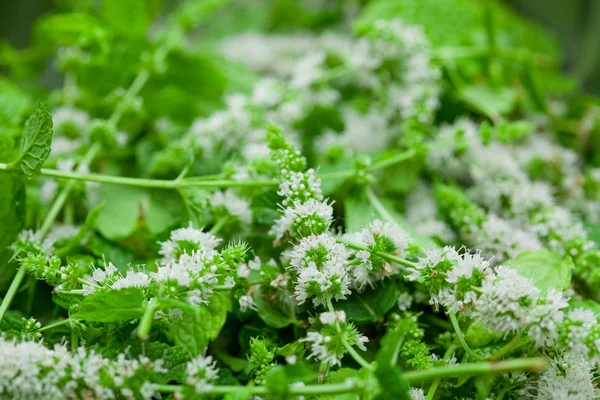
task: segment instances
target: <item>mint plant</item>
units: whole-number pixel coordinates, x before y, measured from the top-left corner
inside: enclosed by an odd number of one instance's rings
[[[4,75],[0,76],[0,293],[0,397],[15,399],[191,399],[200,398],[247,399],[596,399],[599,395],[596,376],[600,361],[598,285],[600,279],[598,130],[599,101],[575,90],[561,71],[556,45],[550,35],[494,1],[388,1],[317,3],[262,1],[250,3],[190,0],[167,4],[137,0],[105,0],[100,3],[57,1],[57,12],[39,18],[31,48],[0,47]],[[49,84],[40,78],[50,69],[56,78]]]

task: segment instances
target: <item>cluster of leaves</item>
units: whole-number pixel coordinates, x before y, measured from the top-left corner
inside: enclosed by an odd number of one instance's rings
[[[470,308],[465,294],[456,310],[437,300],[455,264],[472,256],[478,248],[533,284],[542,307],[552,293],[571,293],[568,309],[584,309],[600,317],[598,285],[600,281],[599,220],[589,210],[600,198],[600,102],[577,92],[575,83],[561,73],[558,49],[551,35],[494,1],[450,0],[337,2],[189,0],[185,1],[103,0],[99,7],[93,2],[58,1],[56,12],[37,19],[30,48],[18,50],[6,45],[0,48],[0,130],[0,286],[0,354],[29,341],[50,348],[68,344],[73,358],[100,355],[103,368],[122,366],[123,359],[141,360],[127,382],[102,375],[108,393],[80,377],[64,395],[79,399],[93,392],[99,398],[189,398],[224,396],[228,400],[252,398],[403,399],[543,397],[546,376],[540,372],[548,363],[576,396],[585,397],[568,374],[580,359],[551,364],[554,357],[562,360],[575,317],[556,328],[556,344],[542,349],[528,346],[533,336],[526,332],[495,332]],[[392,55],[367,73],[338,53],[325,51],[316,71],[327,71],[305,87],[295,87],[277,66],[258,67],[226,57],[221,45],[252,30],[268,40],[326,40],[331,33],[365,46],[427,63],[437,103],[405,118],[401,111],[386,117],[384,146],[363,152],[355,139],[344,141],[363,116],[384,114],[387,83],[408,84]],[[516,213],[511,194],[501,193],[498,209],[476,191],[485,189],[475,173],[451,173],[456,167],[476,170],[475,143],[519,152],[535,134],[548,137],[561,149],[574,155],[577,173],[568,170],[565,159],[536,156],[522,168],[529,182],[545,182],[552,190],[552,203]],[[335,274],[332,282],[310,283],[311,302],[298,294],[304,265],[324,274],[330,252],[341,252],[344,272],[368,264],[367,278],[349,283]],[[522,248],[492,234],[500,218],[535,236],[533,248]],[[24,380],[23,393],[10,392],[12,376],[0,372],[0,397],[28,398],[38,389],[22,364],[15,377]],[[490,270],[481,273],[453,283],[453,291],[480,297]],[[550,223],[554,207],[567,210],[584,229],[571,236]],[[448,244],[460,249],[454,259],[439,259],[426,276],[410,277],[432,253],[443,254]],[[297,216],[302,205],[308,210],[294,231],[274,233],[273,227]],[[246,158],[251,135],[258,129],[267,152]],[[296,100],[302,113],[293,122],[276,120]],[[420,35],[417,55],[395,50]],[[324,287],[345,287],[338,296],[316,299]],[[267,81],[282,98],[275,101],[259,90]],[[578,357],[597,367],[597,354],[587,348]],[[240,95],[261,98],[264,104],[234,102]],[[271,118],[293,131],[286,134],[265,123]],[[393,42],[397,27],[407,27],[405,41]],[[47,368],[60,357],[51,355],[53,361],[22,358]],[[368,124],[359,133],[359,143],[371,141]],[[466,118],[478,127],[475,135],[458,122]],[[448,149],[442,168],[431,158]],[[301,246],[306,265],[292,262]],[[407,239],[403,245],[395,235],[400,225]],[[210,127],[229,131],[210,137]],[[39,381],[47,382],[52,374],[45,370]],[[330,133],[343,144],[323,140]],[[502,184],[489,180],[490,193]],[[439,131],[451,131],[449,144]],[[519,306],[534,307],[527,297]],[[584,342],[592,348],[592,334]]]

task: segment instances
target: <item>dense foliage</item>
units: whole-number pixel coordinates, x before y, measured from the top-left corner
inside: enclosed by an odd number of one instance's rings
[[[600,162],[600,102],[580,93],[575,82],[562,73],[556,44],[550,35],[492,0],[252,1],[195,0],[172,2],[136,0],[62,1],[34,24],[31,48],[17,50],[4,43],[0,51],[0,238],[0,397],[12,399],[150,399],[154,398],[297,399],[594,399],[600,396],[595,379],[600,360]]]

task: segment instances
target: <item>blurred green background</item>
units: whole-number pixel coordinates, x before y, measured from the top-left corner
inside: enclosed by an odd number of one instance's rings
[[[600,0],[500,0],[526,18],[544,27],[556,37],[562,50],[565,71],[580,81],[583,89],[588,92],[596,94],[600,93]],[[95,0],[0,0],[0,41],[8,42],[16,48],[26,47],[30,42],[32,25],[38,16],[65,7],[93,6]],[[279,6],[275,3],[285,3],[285,7],[294,2],[306,3],[345,4],[351,7],[360,7],[370,0],[269,0]],[[175,0],[164,0],[162,8],[176,2]],[[245,2],[250,1],[263,3],[263,0],[232,0]],[[148,0],[152,3],[158,4],[161,0]],[[476,3],[489,0],[471,0]]]

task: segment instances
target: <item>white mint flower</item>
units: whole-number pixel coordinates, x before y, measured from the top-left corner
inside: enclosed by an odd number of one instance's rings
[[[447,271],[445,280],[450,286],[443,289],[437,297],[431,297],[435,300],[438,300],[449,312],[469,312],[471,307],[475,305],[478,298],[478,293],[471,288],[480,286],[484,278],[491,274],[490,261],[483,258],[479,252],[475,253],[466,253],[457,258],[454,266],[451,270]]]
[[[163,256],[162,264],[166,264],[176,262],[181,255],[185,253],[202,252],[207,257],[212,257],[216,252],[216,247],[220,244],[221,239],[209,233],[194,228],[190,225],[189,227],[179,229],[172,231],[169,240],[160,243],[161,247],[159,254]]]
[[[527,327],[531,317],[532,310],[535,306],[540,295],[540,291],[533,284],[530,280],[519,275],[514,269],[504,266],[498,266],[494,274],[485,278],[481,288],[482,293],[477,302],[475,313],[475,318],[489,329],[505,335],[518,332]]]
[[[409,391],[409,396],[411,400],[425,400],[426,398],[424,391],[420,388],[410,388]]]
[[[125,277],[121,277],[114,282],[111,286],[111,289],[117,290],[129,287],[147,287],[150,283],[151,280],[149,275],[144,272],[138,271],[137,272],[131,269],[127,273]]]
[[[319,318],[322,324],[327,324],[332,325],[336,323],[337,321],[342,322],[342,323],[346,321],[346,315],[344,311],[335,311],[331,312],[325,312],[320,315]]]
[[[285,207],[292,201],[304,201],[313,198],[321,202],[323,198],[321,187],[321,180],[316,177],[316,173],[314,169],[310,169],[305,172],[290,172],[288,177],[280,183],[278,194],[281,196],[285,197],[282,203]]]
[[[494,257],[495,263],[501,263],[504,261],[515,257],[523,251],[539,249],[543,247],[537,236],[534,232],[523,230],[518,224],[513,221],[503,219],[494,214],[489,214],[487,218],[480,227],[474,227],[473,232],[470,236],[470,240],[475,248],[479,249],[488,257]]]
[[[80,134],[85,131],[90,120],[88,113],[80,109],[67,106],[56,108],[52,113],[53,128],[56,132],[60,132],[71,127],[78,130],[79,135]]]
[[[7,341],[3,336],[0,340],[0,397],[19,399],[80,399],[82,392],[94,399],[113,399],[119,392],[126,398],[135,398],[134,393],[140,393],[144,399],[150,400],[158,395],[157,387],[146,380],[153,374],[165,372],[162,360],[151,360],[145,356],[129,359],[123,354],[118,354],[113,361],[81,347],[70,353],[65,346],[57,344],[51,350],[38,342],[22,341]]]
[[[187,363],[186,370],[187,375],[186,379],[186,383],[194,388],[195,392],[199,394],[204,393],[212,388],[214,383],[218,378],[219,374],[219,370],[216,365],[216,361],[213,361],[212,356],[200,355]]]
[[[590,354],[590,350],[586,342],[593,330],[597,330],[598,324],[597,319],[593,311],[581,308],[576,308],[569,311],[559,329],[558,339],[561,347],[565,348],[568,355],[573,359],[588,358]]]
[[[206,304],[208,299],[213,292],[213,286],[218,283],[217,274],[217,267],[212,263],[212,259],[207,259],[204,252],[193,252],[191,255],[186,253],[182,254],[179,258],[177,262],[172,262],[163,266],[159,266],[156,272],[150,273],[151,278],[162,285],[170,287],[173,290],[180,290],[187,291],[187,296],[186,301],[195,305]]]
[[[534,381],[527,384],[521,391],[523,398],[528,398],[542,400],[550,399],[571,400],[590,400],[597,399],[600,395],[600,393],[595,385],[595,376],[592,368],[588,362],[583,359],[558,359],[551,360],[549,368],[545,369],[539,378]]]
[[[71,225],[65,224],[56,224],[50,231],[47,236],[47,238],[50,242],[55,243],[61,241],[70,239],[75,237],[79,232],[81,228],[80,226]]]
[[[562,293],[550,287],[547,294],[539,299],[538,303],[533,309],[530,316],[530,326],[528,330],[528,334],[536,346],[543,347],[547,347],[554,346],[558,338],[558,328],[564,318],[564,313],[562,310],[568,307],[568,299],[564,297]]]
[[[287,254],[291,262],[291,266],[298,271],[307,266],[311,262],[318,266],[323,266],[324,264],[345,266],[348,260],[349,252],[344,244],[337,243],[334,237],[326,233],[318,235],[313,235],[302,238],[300,242],[296,245]]]
[[[42,239],[38,231],[30,230],[23,230],[18,233],[17,240],[9,247],[16,252],[20,251],[29,252],[42,253],[47,259],[51,256],[54,249],[54,241],[50,236],[45,239]]]
[[[295,296],[299,304],[303,304],[307,299],[312,298],[314,306],[325,305],[328,298],[332,298],[336,300],[344,299],[351,293],[349,287],[349,280],[347,276],[345,266],[331,262],[325,262],[322,266],[318,267],[313,261],[299,271],[295,289]]]
[[[315,358],[319,361],[325,363],[329,366],[341,365],[341,359],[347,351],[343,343],[346,342],[351,345],[354,345],[363,351],[367,349],[364,344],[368,342],[368,338],[358,332],[354,326],[350,324],[343,324],[340,331],[336,325],[326,324],[321,332],[308,332],[306,337],[299,341],[309,343],[311,349],[311,353],[307,358]]]
[[[300,236],[300,237],[323,233],[329,228],[333,218],[333,210],[330,204],[325,201],[318,201],[314,199],[310,199],[304,203],[294,202],[294,204],[284,210],[282,215],[268,233],[275,235],[277,240],[282,239],[285,234],[289,232],[294,236]]]
[[[407,234],[397,224],[390,222],[383,222],[377,219],[371,222],[368,227],[364,228],[361,232],[361,243],[362,243],[368,246],[375,246],[378,244],[378,240],[384,238],[390,241],[395,249],[393,253],[398,255],[407,248],[410,241]]]
[[[403,292],[403,293],[399,295],[397,301],[398,307],[401,311],[405,311],[409,310],[414,300],[414,298],[411,294],[407,292]]]
[[[251,295],[244,295],[239,298],[239,305],[241,312],[245,312],[249,310],[256,310],[256,305]]]
[[[369,225],[365,227],[358,233],[351,233],[343,235],[343,238],[352,242],[366,246],[368,249],[354,252],[354,255],[359,264],[355,264],[351,271],[353,282],[353,286],[359,290],[363,290],[366,285],[373,286],[373,282],[380,281],[388,277],[398,274],[401,270],[400,265],[391,262],[381,257],[378,253],[384,253],[397,255],[401,255],[408,247],[410,241],[407,234],[395,223],[374,220]]]
[[[225,191],[217,191],[211,196],[210,203],[213,208],[218,208],[220,207],[226,210],[231,216],[236,217],[240,220],[242,224],[248,225],[252,223],[252,212],[250,209],[250,203],[247,201],[242,199],[235,194],[233,190],[229,189]]]

